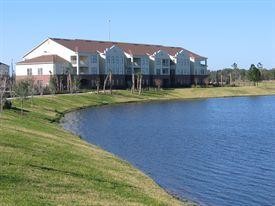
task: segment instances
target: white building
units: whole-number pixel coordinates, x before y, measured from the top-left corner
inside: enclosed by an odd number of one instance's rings
[[[47,84],[51,74],[59,76],[68,74],[77,75],[86,86],[95,86],[95,81],[104,79],[104,76],[111,70],[114,78],[114,86],[121,87],[125,87],[131,79],[131,73],[142,73],[145,85],[153,85],[155,79],[162,79],[164,86],[180,86],[189,85],[194,83],[195,78],[201,84],[206,76],[207,64],[207,58],[201,56],[180,47],[170,47],[158,45],[139,44],[104,41],[95,41],[89,40],[48,38],[29,52],[25,54],[22,61],[16,64],[16,78],[19,80],[30,76],[36,80]]]

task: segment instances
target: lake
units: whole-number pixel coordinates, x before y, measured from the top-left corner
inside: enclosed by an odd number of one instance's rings
[[[126,160],[152,178],[161,186],[171,193],[183,198],[197,202],[202,205],[225,206],[238,205],[242,206],[275,205],[275,96],[261,96],[255,97],[218,98],[197,100],[156,102],[148,103],[138,103],[90,108],[73,112],[66,114],[61,123],[64,128],[77,134],[87,141],[117,155]]]

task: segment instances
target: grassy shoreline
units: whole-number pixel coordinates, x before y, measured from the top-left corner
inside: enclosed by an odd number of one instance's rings
[[[77,109],[96,106],[134,102],[142,102],[166,100],[192,99],[218,97],[262,95],[275,95],[275,84],[257,86],[255,87],[192,88],[186,89],[164,90],[159,92],[149,91],[140,96],[136,94],[132,95],[129,91],[115,91],[113,95],[99,95],[88,93],[39,97],[35,97],[32,106],[29,99],[25,104],[25,111],[23,117],[20,117],[19,104],[18,100],[13,100],[15,109],[5,111],[1,117],[0,138],[0,148],[1,152],[0,163],[0,204],[7,205],[39,205],[43,204],[50,205],[164,205],[184,205],[193,204],[178,201],[161,188],[151,179],[125,161],[93,145],[87,143],[59,126],[58,121],[65,113]]]

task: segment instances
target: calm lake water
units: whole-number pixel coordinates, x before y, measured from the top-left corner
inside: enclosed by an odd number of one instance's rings
[[[90,143],[95,144],[111,152],[128,161],[151,177],[160,185],[169,191],[181,197],[196,201],[203,205],[226,206],[239,205],[244,206],[275,205],[275,96],[263,96],[257,97],[223,98],[186,101],[176,101],[139,104],[131,104],[91,108],[67,114],[61,124],[67,129],[81,136]]]

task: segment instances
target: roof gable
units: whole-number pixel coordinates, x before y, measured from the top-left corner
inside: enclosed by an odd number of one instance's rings
[[[43,56],[39,56],[31,59],[27,59],[23,61],[16,63],[19,64],[26,64],[43,63],[58,63],[67,62],[67,60],[66,60],[61,57],[57,55],[41,55]]]
[[[186,51],[189,55],[194,57],[196,58],[198,57],[205,58],[203,57],[180,47],[173,47],[158,45],[143,44],[129,43],[118,42],[104,41],[87,40],[75,39],[67,39],[53,38],[49,38],[52,40],[66,47],[71,50],[75,51],[84,52],[89,52],[93,53],[98,51],[99,52],[104,53],[105,50],[115,45],[124,50],[124,52],[134,55],[152,55],[156,52],[160,50],[167,52],[169,55],[174,56],[179,52],[182,50]]]

